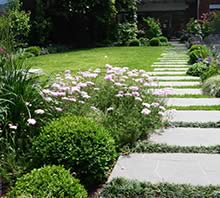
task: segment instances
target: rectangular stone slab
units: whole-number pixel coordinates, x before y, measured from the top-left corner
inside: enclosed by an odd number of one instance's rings
[[[199,77],[189,76],[155,76],[150,78],[153,78],[155,80],[165,80],[169,81],[182,80],[196,80],[200,81],[200,78]]]
[[[185,72],[189,69],[187,68],[155,68],[154,71],[185,71]]]
[[[120,156],[110,176],[109,181],[110,181],[114,178],[123,177],[127,179],[136,180],[143,182],[147,182],[156,183],[165,182],[177,184],[184,184],[199,185],[203,186],[208,185],[220,185],[220,167],[219,169],[220,161],[220,155],[208,154],[144,154],[137,154],[136,153],[126,156]]]
[[[220,98],[170,98],[166,99],[166,102],[167,106],[177,106],[181,107],[194,106],[213,106],[220,105]]]
[[[220,128],[168,128],[170,129],[166,129],[162,130],[158,133],[153,134],[150,138],[150,142],[151,141],[155,143],[172,145],[179,146],[213,146],[220,145]]]
[[[163,89],[153,89],[152,92],[156,95],[162,95],[162,93],[166,93],[166,95],[181,95],[179,96],[184,95],[200,95],[202,94],[202,90],[200,89],[182,89],[174,88],[176,89],[172,88],[165,88]]]
[[[200,84],[200,82],[194,81],[190,82],[192,81],[169,81],[163,82],[161,81],[157,83],[157,86],[161,87],[160,86],[164,87],[162,86],[169,87],[177,87],[192,86],[199,86]],[[151,86],[155,87],[155,83],[154,82]]]
[[[165,72],[146,72],[150,75],[183,75],[187,73],[185,72],[173,72],[171,71],[167,72],[163,71]]]
[[[180,122],[193,123],[197,122],[201,123],[214,122],[219,122],[220,120],[220,111],[205,111],[199,110],[195,111],[191,111],[185,110],[187,111],[176,110],[178,111],[167,111],[165,117],[167,117],[168,118],[170,122]]]

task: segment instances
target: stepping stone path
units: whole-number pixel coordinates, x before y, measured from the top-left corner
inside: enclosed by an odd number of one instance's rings
[[[166,94],[169,97],[165,99],[168,107],[182,107],[189,110],[167,110],[165,116],[171,124],[183,123],[185,128],[178,127],[161,130],[151,136],[150,141],[156,144],[166,144],[169,146],[189,147],[194,146],[198,147],[203,146],[207,147],[220,145],[220,128],[189,128],[195,123],[201,123],[201,126],[206,125],[210,122],[215,123],[220,122],[220,111],[217,110],[213,111],[199,109],[200,107],[213,106],[220,106],[220,99],[203,97],[201,88],[197,88],[201,85],[199,78],[186,75],[187,68],[191,65],[188,64],[187,48],[183,45],[173,41],[172,45],[173,47],[168,49],[152,66],[154,71],[149,73],[159,86],[154,89],[155,83],[150,84],[152,92],[156,95]],[[134,153],[127,156],[121,156],[118,160],[109,179],[110,182],[113,178],[120,177],[153,183],[166,182],[178,184],[186,184],[207,186],[208,185],[220,185],[220,155],[216,154],[200,154],[192,153],[188,154],[178,153],[166,153],[168,154],[156,153],[153,154],[147,153],[140,154]],[[190,110],[191,106],[197,106],[199,110]]]

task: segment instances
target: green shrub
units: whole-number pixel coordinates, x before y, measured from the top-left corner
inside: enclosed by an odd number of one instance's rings
[[[207,46],[203,45],[192,45],[190,49],[189,48],[189,52],[191,52],[195,50],[201,50],[208,51],[208,50]]]
[[[37,46],[33,46],[26,48],[25,51],[26,52],[33,54],[35,56],[39,56],[41,51],[41,48]]]
[[[214,76],[206,80],[203,85],[203,91],[204,93],[209,95],[212,96],[216,97],[220,97],[220,75],[215,75],[217,76]]]
[[[189,53],[190,60],[188,61],[192,64],[193,64],[200,60],[200,59],[202,60],[208,57],[209,53],[208,49],[202,48],[201,49],[193,50],[193,51]]]
[[[93,185],[100,183],[106,178],[107,174],[110,169],[112,164],[115,160],[116,154],[113,138],[109,134],[104,128],[88,118],[71,116],[66,116],[52,122],[48,125],[44,127],[40,135],[34,140],[33,145],[33,151],[34,159],[35,163],[39,165],[47,164],[64,165],[66,168],[76,172],[77,177],[80,178],[81,182],[87,186],[87,187]]]
[[[218,65],[217,65],[215,61],[214,61],[210,63],[207,70],[201,75],[202,82],[203,81],[204,81],[209,78],[215,75],[220,75],[220,69]]]
[[[114,36],[116,41],[115,43],[116,45],[120,45],[122,46],[127,45],[128,41],[132,40],[137,38],[138,29],[136,24],[134,23],[125,23],[121,24],[118,24],[117,29],[116,27],[116,31]]]
[[[139,39],[139,40],[141,44],[141,46],[147,46],[149,42],[150,41],[146,38],[142,37],[140,38]]]
[[[195,186],[182,184],[180,185],[176,184],[162,183],[157,184],[147,183],[137,181],[127,180],[123,178],[117,178],[112,181],[105,186],[101,193],[100,197],[109,198],[134,198],[138,197],[143,198],[154,198],[158,197],[163,198],[184,198],[189,197],[194,198],[198,197],[207,198],[215,198],[219,197],[220,191],[220,186]]]
[[[129,41],[128,42],[128,46],[140,46],[141,45],[140,40],[136,39],[134,39]]]
[[[152,46],[160,46],[160,42],[159,38],[152,38],[149,43],[151,47]]]
[[[156,19],[149,17],[145,19],[144,19],[145,31],[146,38],[151,39],[155,37],[158,37],[162,35],[162,33],[159,21],[156,20]]]
[[[163,43],[168,43],[168,38],[163,36],[162,36],[160,37],[159,38],[160,42]]]
[[[194,76],[198,76],[200,77],[204,72],[208,70],[208,66],[202,62],[197,62],[199,63],[196,63],[189,67],[188,71],[187,72],[188,75]]]
[[[30,14],[25,12],[26,11],[13,10],[11,11],[10,11],[8,16],[9,20],[10,30],[12,34],[14,39],[14,43],[15,47],[21,47],[27,45],[27,42],[30,30]]]
[[[15,186],[9,194],[9,197],[27,197],[42,198],[46,197],[50,198],[54,197],[61,198],[67,197],[68,198],[87,198],[88,196],[86,191],[83,186],[78,182],[80,181],[71,176],[71,174],[66,170],[62,167],[58,166],[47,166],[42,168],[33,170],[29,173],[24,175],[20,178],[18,178]]]

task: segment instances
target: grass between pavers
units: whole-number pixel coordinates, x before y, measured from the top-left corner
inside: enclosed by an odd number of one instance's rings
[[[215,105],[211,106],[169,106],[168,109],[184,110],[207,110],[211,111],[220,110],[220,105]]]
[[[220,145],[212,146],[178,146],[165,144],[161,144],[155,143],[145,140],[144,141],[140,141],[136,143],[136,145],[132,148],[130,152],[133,153],[208,153],[213,154],[220,153]]]
[[[220,128],[220,119],[219,122],[209,122],[205,123],[195,122],[193,123],[189,122],[191,123],[185,122],[171,122],[166,124],[166,127],[179,127],[188,128],[186,127],[191,128]]]
[[[197,86],[180,86],[182,87],[178,86],[153,86],[150,88],[155,89],[162,89],[166,88],[181,89],[188,89],[186,88],[193,89],[198,89],[202,87],[198,85],[199,86],[195,85]]]
[[[145,182],[141,182],[133,180],[129,180],[122,178],[118,178],[113,180],[105,186],[101,193],[100,198],[215,198],[220,197],[220,186],[196,186],[180,184],[174,184],[164,183],[154,184]]]
[[[215,98],[213,96],[205,95],[201,94],[203,95],[186,94],[184,95],[170,95],[167,97],[172,98]]]
[[[200,82],[200,80],[194,79],[183,79],[179,80],[174,80],[177,82]],[[170,80],[159,80],[157,81],[163,82],[167,82],[174,81],[172,79]]]
[[[128,67],[132,69],[143,69],[148,71],[152,71],[151,65],[156,61],[158,57],[160,57],[161,53],[165,51],[166,47],[109,47],[105,48],[101,48],[85,49],[78,50],[62,53],[53,54],[30,58],[28,63],[34,68],[40,68],[44,70],[44,72],[49,73],[63,71],[67,69],[74,71],[82,70],[86,70],[90,68],[94,69],[95,68],[103,68],[106,64],[110,64],[114,66],[121,66]]]

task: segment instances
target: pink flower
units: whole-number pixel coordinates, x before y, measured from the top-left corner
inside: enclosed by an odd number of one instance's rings
[[[36,120],[31,118],[30,117],[27,121],[28,124],[31,125],[35,125],[36,124]]]
[[[130,86],[129,89],[133,91],[138,91],[139,89],[139,87],[137,86]]]
[[[145,108],[140,112],[145,115],[149,115],[151,112],[149,109]]]
[[[147,108],[150,108],[152,106],[148,103],[142,103],[143,106]]]
[[[108,81],[112,81],[113,80],[113,76],[110,74],[106,76],[105,77],[104,79]]]

